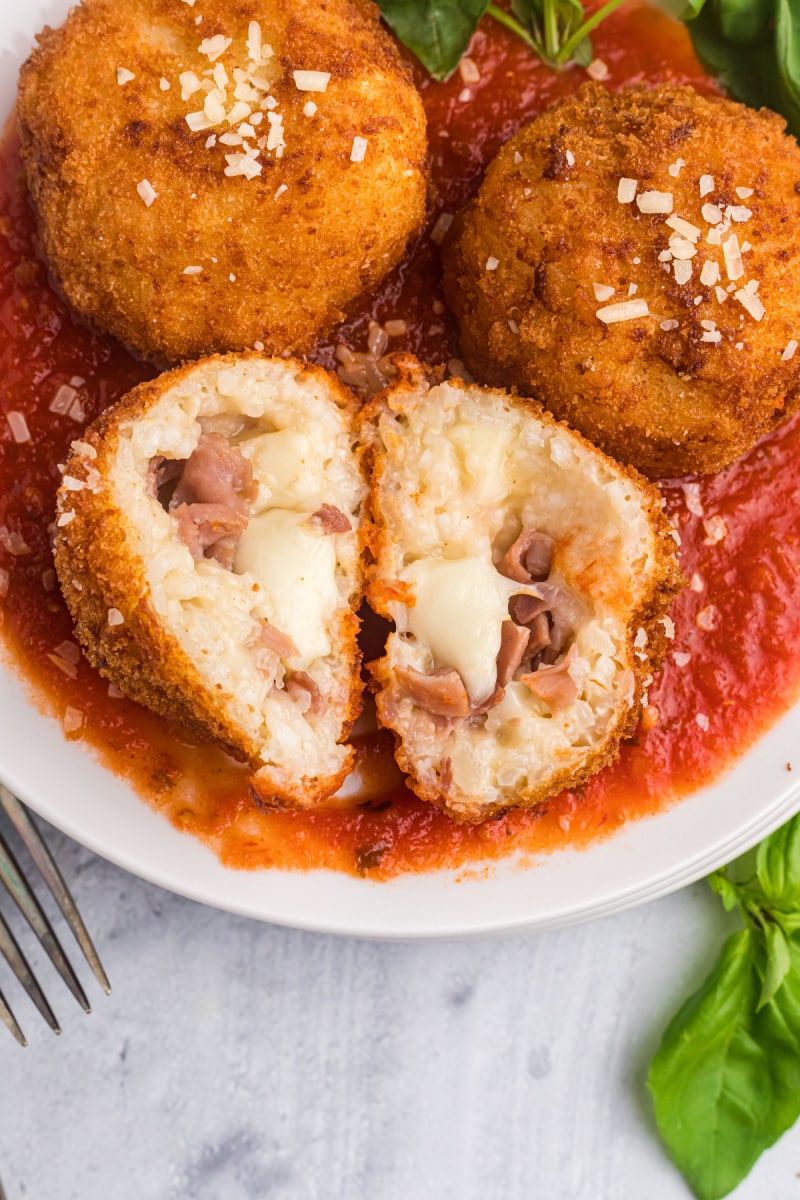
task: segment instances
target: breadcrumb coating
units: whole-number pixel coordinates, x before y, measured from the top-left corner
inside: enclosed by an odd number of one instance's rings
[[[498,153],[475,199],[456,217],[444,247],[446,296],[460,324],[462,358],[480,381],[537,396],[552,412],[615,457],[654,478],[717,471],[752,446],[757,439],[797,409],[800,392],[800,247],[794,234],[800,220],[800,150],[781,117],[683,87],[629,88],[613,95],[597,84],[589,84],[524,126]]]
[[[410,75],[370,0],[207,0],[199,7],[177,0],[83,0],[58,29],[45,28],[20,74],[18,112],[26,171],[45,253],[56,281],[80,316],[160,366],[224,350],[306,351],[396,264],[425,217],[427,144],[424,112]]]

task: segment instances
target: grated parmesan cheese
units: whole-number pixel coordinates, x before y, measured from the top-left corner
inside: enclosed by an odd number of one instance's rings
[[[315,115],[317,111],[317,105],[312,101],[310,100],[306,102],[303,108],[303,114],[307,117],[311,117]]]
[[[439,215],[431,231],[431,240],[438,245],[442,243],[446,234],[453,222],[455,215],[447,212],[442,212]]]
[[[465,56],[460,60],[458,69],[461,76],[462,81],[467,84],[479,82],[481,77],[477,65],[470,56]]]
[[[701,198],[709,194],[714,191],[714,180],[712,176],[704,173],[700,178],[699,183],[699,190]]]
[[[124,623],[124,617],[120,610],[114,607],[108,609],[107,618],[108,626],[113,627],[118,626]]]
[[[135,79],[135,74],[126,68],[120,67],[116,67],[116,76],[117,84],[121,86]]]
[[[641,298],[628,300],[601,308],[596,311],[596,316],[606,324],[622,322],[648,316],[649,312],[647,301]]]
[[[232,43],[232,39],[224,37],[221,33],[209,38],[203,39],[198,48],[199,53],[207,57],[212,63],[222,55]]]
[[[609,70],[605,62],[600,59],[593,59],[586,69],[589,77],[599,82],[606,80],[609,76]]]
[[[666,332],[679,328],[679,322],[675,319],[667,319],[660,322],[660,328]]]
[[[494,271],[498,268],[499,264],[499,260],[493,256],[489,256],[486,261],[485,268],[488,271]]]
[[[722,246],[728,278],[732,281],[739,279],[744,273],[744,268],[742,260],[737,235],[731,234],[722,244]]]
[[[62,384],[58,389],[49,407],[49,411],[63,415],[67,414],[77,394],[76,388],[66,384]]]
[[[5,415],[14,441],[18,444],[26,443],[31,441],[31,435],[24,414],[18,411],[11,410]]]
[[[713,545],[723,540],[728,535],[728,528],[724,518],[719,515],[714,515],[709,518],[704,520],[703,524],[706,535],[704,539],[704,544],[709,545]]]
[[[695,620],[696,626],[705,632],[711,632],[720,624],[720,613],[716,605],[710,604],[699,611],[696,616]]]
[[[623,204],[632,203],[636,195],[638,185],[638,181],[633,179],[623,177],[619,180],[617,196],[618,202]]]
[[[708,259],[703,265],[700,275],[700,281],[703,286],[713,286],[719,281],[719,266],[714,262]]]
[[[71,706],[67,706],[65,710],[62,724],[64,732],[69,735],[77,732],[81,727],[83,723],[83,715],[81,711]]]
[[[614,293],[616,289],[609,285],[594,283],[592,284],[596,300],[602,302],[609,299]]]
[[[673,266],[674,276],[677,283],[682,286],[690,281],[692,274],[692,266],[691,261],[683,259],[674,262]]]
[[[781,356],[782,361],[786,362],[790,361],[794,356],[798,346],[797,340],[791,339],[782,353]]]
[[[157,193],[150,182],[145,178],[140,181],[136,186],[137,192],[143,201],[146,207],[150,207],[157,197]]]
[[[655,190],[651,190],[642,193],[636,197],[636,202],[640,211],[645,214],[664,214],[672,212],[673,204],[673,193],[663,192]]]
[[[293,77],[297,90],[304,92],[324,93],[326,90],[331,77],[330,73],[326,72],[310,70],[294,70]]]
[[[694,243],[698,241],[701,235],[701,229],[693,224],[676,215],[672,215],[666,220],[665,224],[684,238]]]
[[[366,139],[357,135],[353,141],[350,157],[350,162],[357,163],[363,161],[366,153],[368,143]]]
[[[760,299],[756,296],[754,291],[747,288],[742,288],[734,292],[734,297],[756,321],[760,321],[765,314],[766,310]]]

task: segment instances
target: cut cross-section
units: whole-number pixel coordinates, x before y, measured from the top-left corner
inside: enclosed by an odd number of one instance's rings
[[[408,356],[395,356],[399,380],[369,404],[362,420],[362,437],[371,444],[370,540],[374,562],[367,595],[376,610],[394,622],[384,657],[372,664],[379,718],[397,737],[397,759],[418,795],[444,807],[459,821],[478,821],[511,806],[530,806],[585,779],[617,755],[620,740],[635,729],[650,674],[662,655],[668,622],[663,619],[679,580],[673,536],[656,489],[544,413],[535,402],[452,379],[443,384]]]
[[[81,643],[90,661],[131,698],[222,742],[231,752],[253,764],[253,789],[267,802],[307,808],[337,790],[352,763],[353,749],[343,744],[360,707],[359,657],[356,644],[361,583],[359,525],[365,486],[353,440],[351,394],[322,369],[252,354],[214,358],[191,364],[138,387],[99,419],[73,448],[58,499],[56,565]]]

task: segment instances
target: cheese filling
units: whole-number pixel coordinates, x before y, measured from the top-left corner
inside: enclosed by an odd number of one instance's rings
[[[500,575],[489,558],[476,555],[458,559],[420,559],[404,570],[403,579],[413,585],[415,602],[408,610],[407,629],[420,643],[428,646],[433,656],[435,668],[452,667],[457,670],[465,685],[472,703],[476,705],[491,695],[497,681],[497,658],[500,648],[502,622],[509,619],[508,603],[511,596],[522,592],[537,595],[535,588],[527,588]]]
[[[327,655],[332,651],[327,621],[337,608],[336,559],[335,539],[312,525],[307,514],[273,508],[251,519],[240,540],[233,568],[237,574],[250,573],[266,595],[262,598],[272,613],[271,622],[278,629],[292,639],[299,652],[299,664],[304,668],[313,660]]]

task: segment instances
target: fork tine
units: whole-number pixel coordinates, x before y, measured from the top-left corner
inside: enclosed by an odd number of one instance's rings
[[[27,1041],[4,997],[0,991],[0,1019],[12,1033],[16,1039],[23,1047],[27,1046]],[[0,1200],[5,1200],[5,1195],[2,1189],[2,1184],[0,1181]]]
[[[4,918],[0,915],[0,953],[6,960],[19,981],[47,1023],[55,1033],[60,1034],[61,1030],[57,1020],[40,987],[30,967]]]
[[[0,804],[22,840],[55,899],[95,976],[106,994],[110,994],[111,988],[108,978],[87,930],[73,899],[52,856],[30,817],[18,800],[4,786],[0,785]]]
[[[57,938],[47,917],[21,871],[8,845],[0,833],[0,878],[43,946],[59,974],[85,1012],[91,1011],[86,995]]]

